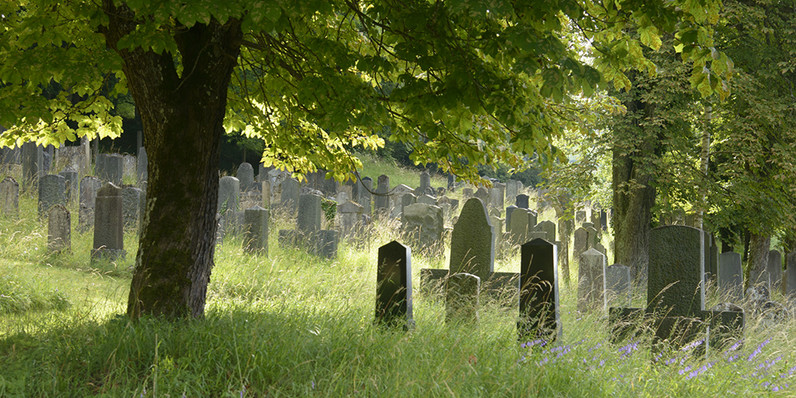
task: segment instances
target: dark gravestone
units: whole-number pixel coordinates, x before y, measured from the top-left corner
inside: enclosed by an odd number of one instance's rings
[[[321,229],[321,215],[322,211],[321,206],[321,195],[305,194],[299,196],[298,206],[297,229],[302,238],[308,242],[315,238],[315,234]]]
[[[655,334],[653,342],[657,350],[659,343],[666,342],[675,346],[681,346],[703,337],[706,327],[710,328],[710,337],[709,346],[720,346],[740,337],[744,323],[744,312],[728,311],[705,311],[705,289],[703,278],[707,254],[705,234],[701,230],[685,226],[663,226],[650,231],[647,309],[611,308],[609,315],[609,321],[614,329],[612,336],[621,339],[634,331],[640,317],[652,317]]]
[[[267,209],[257,206],[244,210],[244,225],[243,229],[244,233],[243,247],[245,252],[252,253],[257,253],[267,257],[268,253],[268,231],[269,213]]]
[[[116,154],[98,154],[95,169],[96,176],[103,182],[110,182],[117,186],[121,186],[124,173],[124,159],[122,155]]]
[[[769,284],[771,291],[776,291],[781,289],[782,271],[782,254],[777,250],[770,250],[768,254],[767,268],[767,272],[769,277]]]
[[[280,205],[291,216],[295,215],[298,209],[301,191],[300,183],[294,178],[286,178],[281,184]]]
[[[505,213],[506,215],[505,219],[507,228],[507,232],[509,232],[509,227],[511,224],[511,216],[514,211],[518,209],[515,205],[511,205],[506,208],[506,212]]]
[[[790,252],[786,257],[787,266],[786,273],[786,277],[784,283],[786,284],[785,289],[785,293],[792,301],[796,300],[796,252]]]
[[[22,145],[22,153],[21,157],[22,167],[22,183],[23,187],[29,187],[33,188],[37,187],[39,177],[44,175],[43,164],[43,153],[42,148],[33,142],[27,142]],[[24,188],[27,193],[29,188]]]
[[[104,258],[112,260],[124,256],[125,252],[123,248],[123,218],[122,214],[123,204],[122,196],[120,188],[110,183],[105,183],[96,194],[93,248],[91,256],[92,260],[99,258]]]
[[[476,198],[471,198],[465,204],[452,232],[451,239],[450,260],[449,267],[451,274],[462,273],[471,273],[484,280],[488,278],[493,271],[494,265],[494,242],[492,228],[483,202]]]
[[[518,208],[522,208],[527,209],[529,208],[529,196],[524,194],[520,194],[516,196],[516,201],[515,203]]]
[[[70,213],[65,206],[59,204],[51,207],[48,212],[48,251],[53,252],[66,252],[71,251],[71,220]]]
[[[385,175],[378,176],[377,183],[376,194],[374,198],[374,213],[378,216],[380,216],[388,214],[390,206],[390,198],[388,194],[389,190],[389,177]]]
[[[559,295],[557,269],[557,249],[555,245],[542,239],[536,239],[521,245],[521,270],[520,275],[519,318],[518,327],[520,338],[533,337],[542,337],[552,341],[562,336],[562,330],[559,318]]]
[[[40,179],[39,183],[38,212],[39,217],[46,215],[50,208],[56,204],[67,205],[66,194],[67,187],[65,178],[59,175],[46,175]]]
[[[19,213],[19,185],[13,177],[7,176],[0,183],[0,216],[4,216],[17,217]]]
[[[395,240],[385,245],[380,247],[378,251],[377,282],[375,320],[378,324],[402,327],[406,329],[411,328],[413,323],[412,300],[411,249]]]
[[[606,281],[606,276],[605,255],[594,248],[592,248],[579,255],[579,266],[578,295],[577,308],[579,312],[585,312],[594,310],[605,311],[607,306],[605,291]]]
[[[731,302],[740,302],[743,298],[743,275],[741,255],[733,252],[726,252],[719,255],[718,276],[718,285],[720,294],[724,296]]]

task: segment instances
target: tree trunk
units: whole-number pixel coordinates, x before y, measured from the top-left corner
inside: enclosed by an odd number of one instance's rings
[[[747,289],[753,281],[752,278],[759,276],[762,272],[766,270],[768,261],[768,256],[770,248],[770,236],[753,233],[749,233],[749,256],[746,269],[744,273],[745,279],[744,289]]]
[[[212,268],[216,229],[219,147],[230,79],[238,56],[242,35],[239,20],[230,20],[222,25],[213,19],[208,25],[197,24],[188,29],[178,30],[175,36],[181,63],[186,69],[180,77],[171,54],[159,54],[139,48],[131,50],[117,48],[116,44],[121,37],[135,30],[137,17],[124,5],[117,7],[109,0],[104,0],[104,8],[110,23],[103,31],[109,46],[123,58],[123,71],[143,123],[148,162],[147,202],[128,302],[128,315],[132,318],[148,315],[175,317],[202,317],[204,310],[207,286]],[[189,71],[187,65],[194,65]]]

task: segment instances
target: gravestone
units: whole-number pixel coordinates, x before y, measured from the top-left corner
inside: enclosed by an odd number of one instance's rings
[[[733,252],[726,252],[719,255],[718,278],[718,285],[720,294],[726,296],[730,302],[740,302],[743,298],[743,273],[741,255]]]
[[[431,177],[428,171],[424,170],[420,175],[420,182],[419,186],[417,190],[415,190],[414,194],[419,197],[423,195],[433,195],[433,190],[431,186]]]
[[[243,243],[244,252],[253,253],[257,253],[267,257],[268,251],[269,211],[259,206],[255,206],[244,210]]]
[[[280,205],[290,216],[295,215],[299,207],[301,189],[299,181],[291,177],[282,181],[281,186]]]
[[[123,223],[125,228],[134,229],[138,228],[141,216],[142,203],[143,199],[143,191],[135,187],[127,186],[122,188],[123,212]]]
[[[77,199],[78,195],[79,187],[78,172],[71,168],[66,168],[58,174],[65,178],[66,182],[66,200],[70,203]]]
[[[245,192],[256,188],[254,185],[254,170],[252,165],[248,162],[244,162],[239,165],[236,175],[240,183],[240,189]]]
[[[43,166],[43,153],[42,148],[33,142],[27,142],[22,145],[21,161],[22,165],[22,183],[23,187],[27,187],[36,188],[40,177],[44,175]]]
[[[507,207],[505,212],[506,216],[505,218],[506,222],[506,229],[508,233],[510,229],[509,227],[511,224],[511,216],[514,211],[514,210],[518,209],[515,205],[511,205]]]
[[[631,272],[630,267],[619,264],[614,264],[606,268],[606,306],[611,307],[628,307],[631,303]]]
[[[423,195],[416,198],[415,203],[427,204],[430,205],[436,205],[437,201],[438,200],[434,197],[426,194]]]
[[[217,211],[221,216],[223,228],[219,231],[222,237],[228,233],[237,233],[239,226],[238,213],[240,210],[240,182],[236,177],[228,176],[224,176],[219,179],[218,198]]]
[[[78,215],[78,230],[84,232],[91,228],[94,223],[94,215],[95,203],[98,190],[101,188],[102,184],[98,178],[91,176],[86,176],[81,179],[80,184],[79,206]]]
[[[620,339],[627,337],[630,333],[635,332],[640,318],[652,318],[654,334],[653,344],[656,351],[664,341],[675,346],[682,346],[704,336],[705,328],[709,327],[709,346],[719,347],[740,337],[744,324],[744,312],[728,311],[713,311],[705,310],[705,286],[703,278],[706,260],[706,242],[704,232],[696,228],[684,226],[664,226],[650,230],[647,305],[647,309],[619,308],[610,308],[609,321],[613,327],[612,337]]]
[[[48,212],[48,251],[53,252],[66,252],[71,251],[71,220],[70,213],[64,205],[58,204],[51,207]]]
[[[488,206],[490,202],[489,201],[489,193],[486,188],[482,187],[480,187],[473,195],[474,197],[479,199],[483,202],[485,206]]]
[[[463,201],[464,200],[466,200],[474,196],[474,193],[472,188],[464,188],[462,192]]]
[[[505,206],[505,184],[499,183],[494,183],[492,188],[490,188],[489,192],[488,201],[489,199],[488,205],[490,208],[503,209]]]
[[[543,221],[538,223],[533,227],[532,232],[541,232],[544,236],[540,237],[550,242],[556,242],[556,224],[550,221]]]
[[[395,240],[385,245],[380,247],[378,252],[375,320],[377,324],[394,327],[411,328],[413,324],[412,296],[411,249]]]
[[[786,255],[787,268],[786,270],[785,293],[791,302],[796,301],[796,252],[792,252]]]
[[[19,185],[15,179],[7,175],[0,183],[0,215],[10,216],[16,218],[19,213]]]
[[[364,214],[371,215],[372,213],[371,207],[372,197],[371,190],[372,192],[372,180],[370,177],[366,177],[361,180],[360,185],[355,185],[355,187],[360,187],[356,200],[364,209]]]
[[[442,235],[444,231],[444,225],[443,212],[441,207],[435,205],[422,203],[415,203],[405,207],[402,216],[402,227],[403,233],[406,238],[418,252],[426,253],[428,255],[437,255],[441,254],[443,248]]]
[[[392,218],[400,218],[402,213],[404,204],[409,205],[407,204],[415,203],[416,198],[413,192],[415,191],[410,187],[404,184],[400,184],[391,190],[390,196],[390,206],[389,213]],[[408,199],[409,196],[413,199]]]
[[[515,201],[520,189],[520,182],[516,180],[508,179],[505,185],[505,197],[508,202],[513,204]]]
[[[575,221],[576,225],[581,225],[587,221],[587,218],[586,211],[582,210],[577,210],[575,213]]]
[[[125,253],[123,246],[123,210],[122,189],[111,183],[105,183],[99,190],[96,196],[94,216],[95,215],[93,247],[91,255],[92,261],[101,258],[111,260],[116,259],[120,257],[124,257]]]
[[[136,169],[137,183],[139,187],[146,181],[148,180],[148,160],[146,151],[144,147],[140,147],[138,151]]]
[[[450,261],[449,269],[451,274],[468,273],[475,275],[484,280],[488,279],[494,268],[494,242],[492,225],[490,223],[484,203],[480,199],[470,198],[464,205],[461,213],[453,229],[451,236]]]
[[[103,182],[110,182],[117,186],[121,186],[122,184],[124,172],[124,159],[122,155],[116,154],[98,154],[95,166],[96,176]]]
[[[518,208],[512,212],[511,220],[508,224],[507,231],[511,240],[512,244],[519,245],[523,244],[531,240],[529,238],[532,227],[536,225],[536,215],[530,210],[522,208]]]
[[[579,312],[585,312],[595,310],[604,311],[608,308],[605,293],[606,279],[605,255],[592,247],[579,255],[579,271],[577,308]]]
[[[527,209],[529,208],[529,196],[525,194],[520,194],[516,196],[516,200],[515,203],[518,208],[522,208]]]
[[[377,217],[385,215],[389,212],[390,205],[389,188],[389,177],[385,175],[380,175],[377,180],[376,194],[374,198],[374,212]]]
[[[334,259],[337,255],[339,239],[338,231],[332,230],[321,230],[317,232],[317,244],[314,252],[320,257],[330,259]]]
[[[767,269],[767,274],[768,272],[770,290],[775,291],[781,289],[782,271],[782,257],[781,253],[777,250],[770,250],[768,254]]]
[[[67,204],[66,195],[67,186],[66,185],[66,179],[59,175],[46,175],[40,179],[39,183],[38,212],[39,217],[43,217],[49,210],[53,206],[57,204],[65,205]]]
[[[307,242],[311,241],[315,236],[315,235],[321,228],[321,216],[322,212],[321,205],[321,196],[310,194],[304,194],[299,196],[298,208],[297,229],[302,238]]]
[[[521,339],[531,337],[541,337],[550,341],[561,337],[562,333],[559,310],[559,294],[557,270],[557,249],[555,245],[542,239],[535,239],[521,246],[521,263],[518,330]]]
[[[364,213],[364,207],[355,202],[351,201],[346,201],[346,202],[337,206],[337,210],[339,227],[343,237],[350,240],[360,237],[362,230],[362,221]]]
[[[123,171],[123,179],[131,179],[137,176],[137,161],[134,155],[124,154],[126,155],[122,155]]]
[[[478,319],[478,313],[479,301],[481,278],[473,274],[461,272],[452,274],[447,278],[446,301],[446,322],[475,323]]]

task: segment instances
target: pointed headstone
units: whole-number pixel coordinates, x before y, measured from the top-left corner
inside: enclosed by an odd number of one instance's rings
[[[407,329],[412,327],[413,323],[412,298],[411,248],[393,241],[380,247],[378,251],[376,304],[375,319],[378,324],[401,327]]]
[[[488,279],[494,268],[494,246],[493,230],[483,202],[476,198],[471,198],[464,205],[461,213],[453,229],[451,237],[450,262],[449,267],[451,274],[462,273],[469,273],[477,276],[482,279]]]
[[[561,337],[562,333],[559,310],[559,295],[557,269],[557,249],[555,245],[542,239],[535,239],[521,246],[521,270],[520,275],[519,320],[518,327],[521,338],[540,337],[550,340],[554,340]]]

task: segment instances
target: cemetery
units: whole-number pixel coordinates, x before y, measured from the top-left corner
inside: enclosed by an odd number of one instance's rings
[[[310,2],[138,1],[52,2],[32,0],[0,5],[0,303],[0,397],[351,397],[603,397],[796,396],[796,297],[796,68],[793,1],[536,2],[532,1],[322,1]]]

